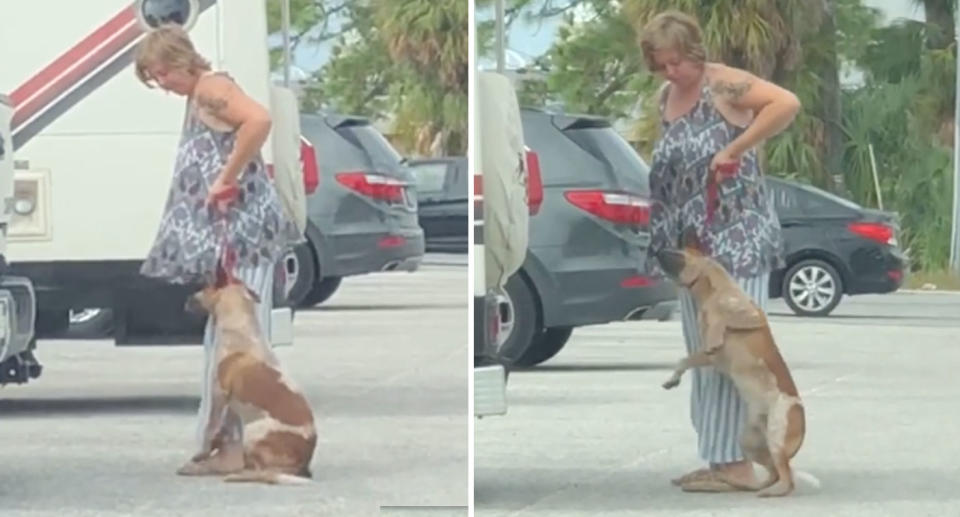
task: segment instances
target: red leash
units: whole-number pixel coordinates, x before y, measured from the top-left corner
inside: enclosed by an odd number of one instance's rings
[[[718,206],[718,177],[722,174],[728,176],[735,175],[738,171],[741,164],[733,162],[719,165],[715,171],[709,171],[707,183],[706,201],[707,207],[706,220],[706,224],[711,224],[713,220],[715,212]]]
[[[216,286],[223,286],[228,284],[235,280],[231,272],[237,260],[236,253],[229,245],[226,214],[224,212],[223,217],[222,256],[220,258],[216,274]],[[239,195],[239,188],[233,185],[231,188],[222,192],[217,194],[213,199],[214,203],[221,201],[231,202],[237,199]],[[219,211],[219,207],[214,205],[213,209]]]

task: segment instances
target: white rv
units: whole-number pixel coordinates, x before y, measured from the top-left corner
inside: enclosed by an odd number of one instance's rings
[[[509,318],[513,311],[501,310],[504,299],[501,292],[508,278],[520,268],[527,254],[530,201],[527,157],[517,96],[509,79],[503,75],[491,72],[478,72],[476,83],[476,151],[473,165],[474,185],[474,244],[473,249],[474,271],[474,412],[477,417],[504,414],[507,409],[505,390],[507,373],[499,357],[499,351],[505,327],[514,324]]]
[[[3,203],[0,212],[0,385],[11,383],[23,383],[40,375],[41,367],[35,358],[32,351],[35,345],[34,330],[35,305],[36,301],[32,285],[28,278],[9,275],[6,239],[14,209],[22,209],[14,201],[13,156],[10,129],[10,123],[13,112],[12,103],[6,95],[0,95],[0,199]]]
[[[186,27],[200,52],[210,59],[214,68],[227,70],[246,92],[274,111],[274,131],[263,151],[267,164],[298,163],[297,146],[275,144],[278,134],[299,136],[299,128],[288,128],[282,124],[298,124],[297,104],[271,86],[264,0],[88,0],[68,2],[61,0],[0,1],[0,19],[6,22],[0,34],[0,91],[8,94],[13,106],[8,152],[14,152],[15,210],[8,229],[8,256],[13,272],[32,280],[37,293],[37,333],[66,328],[69,310],[105,306],[114,310],[116,344],[198,342],[203,321],[187,319],[182,307],[187,291],[139,276],[138,269],[153,240],[170,185],[184,111],[184,99],[146,88],[135,76],[132,65],[135,46],[148,31],[162,22],[176,22]],[[273,342],[290,341],[291,321],[289,309],[276,309]]]

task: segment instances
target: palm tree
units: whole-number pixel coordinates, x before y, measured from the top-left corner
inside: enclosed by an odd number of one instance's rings
[[[466,148],[468,69],[468,3],[462,0],[407,0],[374,2],[377,25],[393,59],[405,65],[423,79],[401,91],[402,105],[398,115],[402,131],[415,141],[421,154],[428,154],[427,148],[439,138],[446,154],[463,153]]]

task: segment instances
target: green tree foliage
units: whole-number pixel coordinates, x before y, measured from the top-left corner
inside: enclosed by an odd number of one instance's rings
[[[367,0],[291,0],[291,31],[293,45],[333,39],[334,43],[331,61],[313,75],[301,101],[301,108],[308,111],[323,109],[375,118],[394,118],[397,136],[395,142],[403,152],[431,153],[431,143],[440,142],[440,154],[463,154],[466,150],[467,98],[467,37],[468,13],[466,2],[454,0],[401,0],[386,2]],[[280,0],[268,0],[268,24],[272,32],[280,28]],[[279,63],[280,51],[273,51],[272,58],[274,65]]]
[[[882,27],[880,13],[857,0],[623,0],[615,3],[590,0],[508,0],[508,12],[515,20],[523,10],[529,17],[565,16],[555,44],[540,62],[547,72],[544,83],[525,86],[526,101],[558,103],[566,109],[632,120],[636,128],[631,140],[646,158],[658,131],[655,92],[659,82],[643,66],[636,43],[636,29],[652,16],[665,9],[678,9],[696,16],[703,28],[710,58],[737,66],[789,88],[798,95],[804,106],[791,128],[763,145],[767,173],[794,178],[833,190],[871,208],[880,203],[874,185],[870,151],[872,146],[884,208],[900,214],[903,241],[916,269],[943,269],[948,259],[952,200],[952,145],[954,126],[955,45],[953,35],[954,0],[921,0],[927,22],[900,21]],[[863,80],[839,89],[838,78],[852,72]]]

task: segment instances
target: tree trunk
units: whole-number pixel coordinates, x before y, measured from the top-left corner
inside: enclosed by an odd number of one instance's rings
[[[944,49],[951,45],[954,39],[955,33],[953,11],[950,4],[956,0],[924,0],[923,2],[925,13],[925,18],[928,25],[928,34],[926,39],[927,49]]]
[[[819,75],[821,79],[819,87],[820,91],[821,107],[820,117],[824,125],[824,171],[827,175],[827,183],[835,193],[842,195],[845,193],[843,162],[845,136],[842,127],[842,105],[836,44],[837,36],[835,20],[835,0],[824,0],[825,11],[820,28],[820,38],[824,42],[826,50],[821,60]]]

